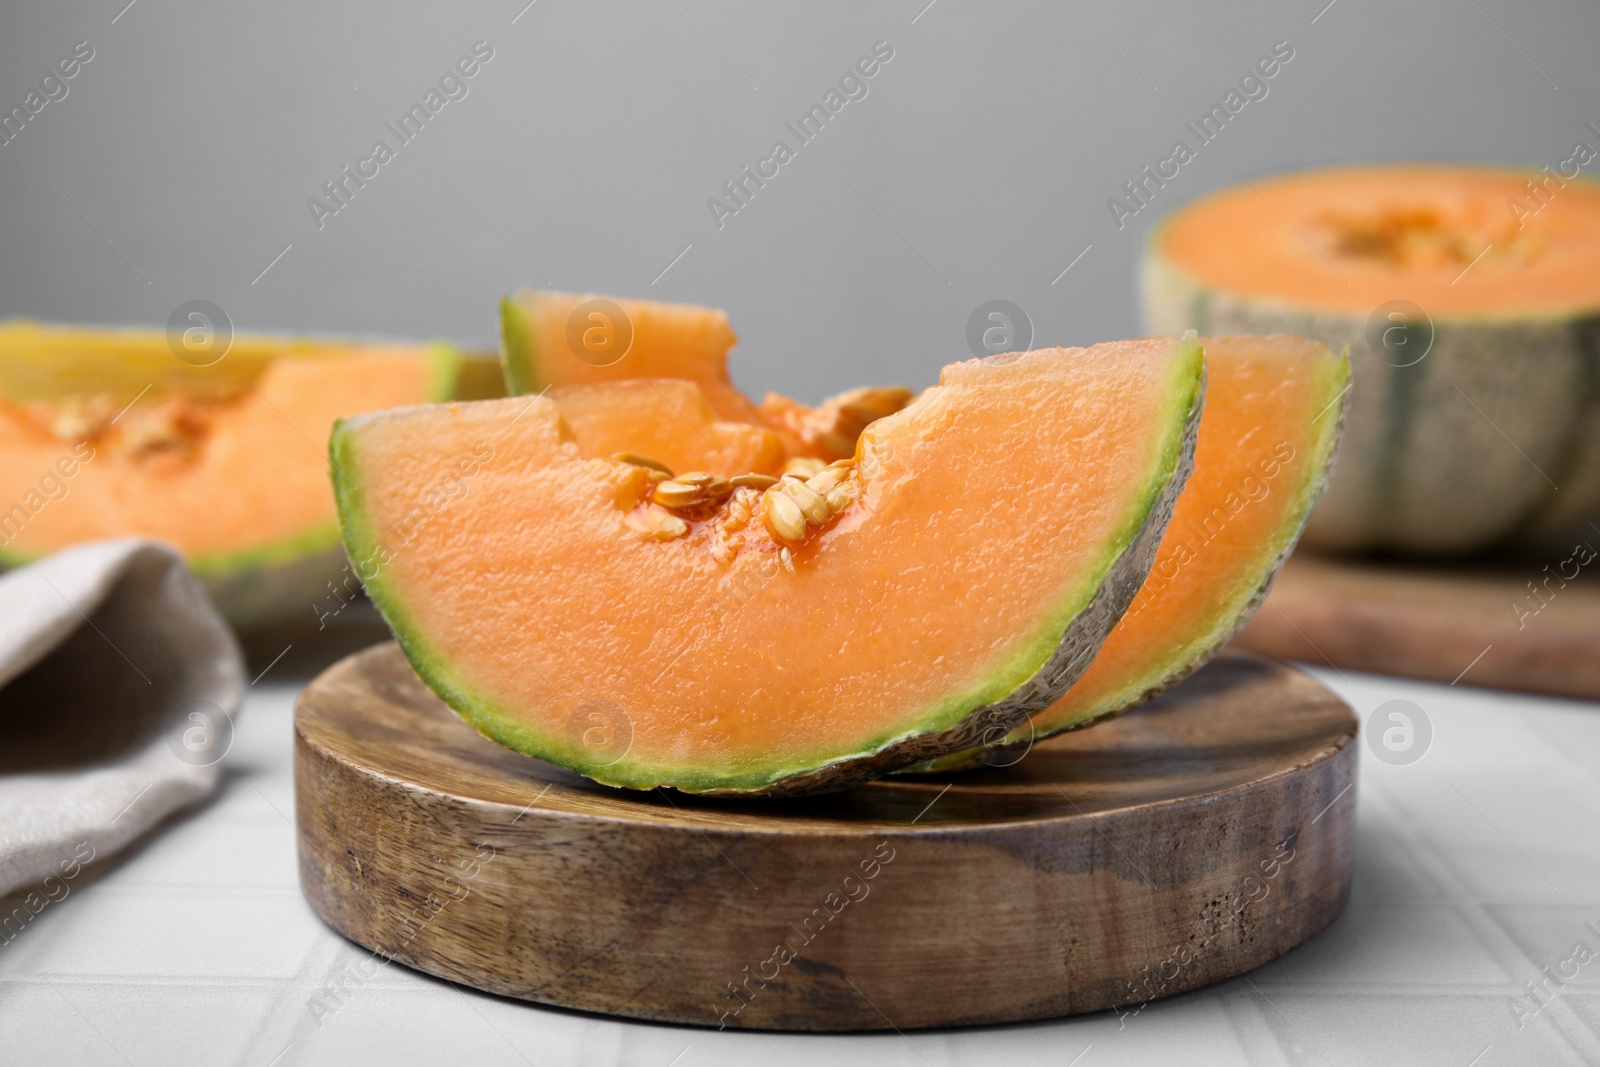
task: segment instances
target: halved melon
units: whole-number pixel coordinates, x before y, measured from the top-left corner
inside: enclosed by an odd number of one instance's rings
[[[164,333],[147,329],[103,330],[11,321],[0,326],[0,562],[12,567],[80,541],[136,535],[158,538],[178,548],[205,581],[222,611],[239,628],[250,631],[302,616],[311,623],[344,565],[322,443],[337,416],[449,397],[461,387],[482,388],[481,361],[471,365],[447,346],[239,335],[218,363],[200,368],[176,358]]]
[[[706,471],[726,477],[747,473],[775,474],[781,471],[788,454],[783,442],[771,429],[742,421],[732,422],[717,419],[701,387],[696,382],[674,379],[636,379],[552,389],[545,395],[557,405],[583,456],[608,457],[615,453],[631,453],[651,458],[677,472]]]
[[[1008,735],[987,762],[1008,763],[1018,757],[1005,750],[1123,712],[1175,685],[1209,659],[1253,615],[1300,534],[1330,474],[1349,384],[1349,358],[1332,354],[1323,344],[1287,335],[1201,338],[1207,364],[1207,390],[1192,474],[1178,502],[1154,564],[1140,592],[1103,645],[1093,663],[1065,696]],[[971,762],[981,753],[962,753],[923,769],[942,770]]]
[[[1143,272],[1147,323],[1155,332],[1292,333],[1348,348],[1356,355],[1355,385],[1338,473],[1306,531],[1306,544],[1332,549],[1461,554],[1536,537],[1567,550],[1600,512],[1600,207],[1600,181],[1552,172],[1457,165],[1405,164],[1309,171],[1217,191],[1178,211],[1152,233]]]
[[[1154,340],[1016,354],[955,364],[911,406],[866,427],[854,456],[804,485],[791,478],[769,489],[733,488],[718,502],[676,513],[649,501],[657,484],[643,466],[582,456],[555,403],[544,397],[417,407],[340,421],[332,436],[336,488],[348,551],[417,672],[450,706],[492,739],[614,785],[718,793],[792,794],[837,788],[1001,734],[1055,700],[1082,671],[1142,583],[1190,464],[1203,391],[1204,360],[1196,343]],[[423,524],[408,523],[436,486],[473,470],[468,493]]]
[[[726,360],[737,339],[724,312],[716,309],[594,295],[525,290],[501,298],[502,357],[508,391],[513,394],[539,393],[546,388],[643,378],[677,378],[698,382],[715,412],[725,420],[761,422],[758,410],[730,381]]]

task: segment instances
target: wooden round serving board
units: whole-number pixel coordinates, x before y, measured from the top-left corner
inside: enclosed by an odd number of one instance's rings
[[[906,1029],[1035,1019],[1143,1003],[1246,972],[1306,941],[1336,917],[1347,899],[1351,867],[1358,721],[1348,707],[1304,673],[1245,653],[1227,653],[1163,698],[1121,719],[1040,743],[1017,765],[949,775],[891,778],[841,793],[803,799],[731,801],[615,790],[488,742],[421,684],[393,643],[347,657],[309,684],[297,704],[295,765],[301,887],[318,914],[347,937],[401,963],[469,986],[538,1002],[645,1019],[728,1027],[806,1030]]]

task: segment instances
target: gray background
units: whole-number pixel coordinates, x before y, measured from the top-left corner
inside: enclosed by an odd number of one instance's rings
[[[748,390],[778,389],[808,400],[863,381],[928,385],[944,362],[967,357],[966,319],[981,301],[1006,297],[1031,314],[1037,343],[1084,343],[1140,333],[1134,275],[1142,237],[1159,212],[1214,187],[1286,168],[1371,159],[1464,159],[1556,163],[1600,116],[1600,6],[1590,0],[1464,0],[1120,4],[1104,0],[1004,5],[957,0],[767,5],[685,0],[334,4],[304,0],[102,1],[7,6],[0,18],[0,108],[16,106],[56,59],[87,39],[96,56],[0,155],[0,313],[58,320],[162,324],[180,302],[204,297],[226,308],[237,327],[431,336],[492,345],[498,293],[527,284],[723,305],[741,336],[734,376]],[[1281,39],[1296,50],[1263,99],[1252,103],[1125,230],[1117,230],[1105,203]],[[705,204],[741,166],[763,157],[796,119],[879,39],[894,46],[894,60],[721,231]],[[456,59],[482,38],[495,57],[340,213],[319,230],[305,202],[371,145]]]

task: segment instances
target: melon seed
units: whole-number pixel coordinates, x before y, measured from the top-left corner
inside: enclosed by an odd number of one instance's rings
[[[731,496],[735,488],[730,481],[705,472],[690,472],[655,484],[652,499],[656,504],[678,511],[684,511],[719,506]]]
[[[807,487],[819,494],[825,495],[836,486],[848,478],[848,468],[831,465],[822,471],[805,480]]]
[[[766,491],[763,497],[763,511],[766,524],[771,532],[782,540],[793,542],[803,541],[807,534],[807,523],[799,505],[780,488],[775,487]]]
[[[830,510],[835,515],[844,510],[859,495],[859,483],[852,480],[839,483],[826,493],[824,498]]]
[[[776,491],[784,493],[795,502],[808,522],[814,525],[823,525],[833,516],[822,496],[798,478],[786,477],[780,483]]]
[[[755,473],[749,473],[737,476],[729,480],[729,484],[734,488],[750,488],[758,490],[765,490],[778,483],[779,479],[772,476]]]
[[[627,452],[617,452],[608,457],[613,461],[625,463],[645,468],[665,474],[669,478],[673,477],[673,472],[667,465],[655,459]]]

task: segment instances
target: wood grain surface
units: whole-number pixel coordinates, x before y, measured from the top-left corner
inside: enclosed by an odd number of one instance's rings
[[[1040,743],[1017,765],[958,774],[882,780],[842,793],[802,799],[729,801],[611,789],[483,739],[421,684],[393,643],[346,658],[311,683],[297,705],[295,767],[302,891],[333,928],[374,952],[369,969],[396,962],[481,989],[563,1007],[715,1027],[810,1030],[898,1029],[1003,1022],[1138,1005],[1248,971],[1302,943],[1330,923],[1346,902],[1351,870],[1357,721],[1347,706],[1302,672],[1240,652],[1227,653],[1163,698],[1116,721]]]
[[[1337,561],[1301,553],[1291,558],[1277,578],[1268,601],[1235,640],[1236,646],[1313,664],[1447,682],[1600,700],[1600,560],[1585,551],[1518,566],[1434,566]]]

